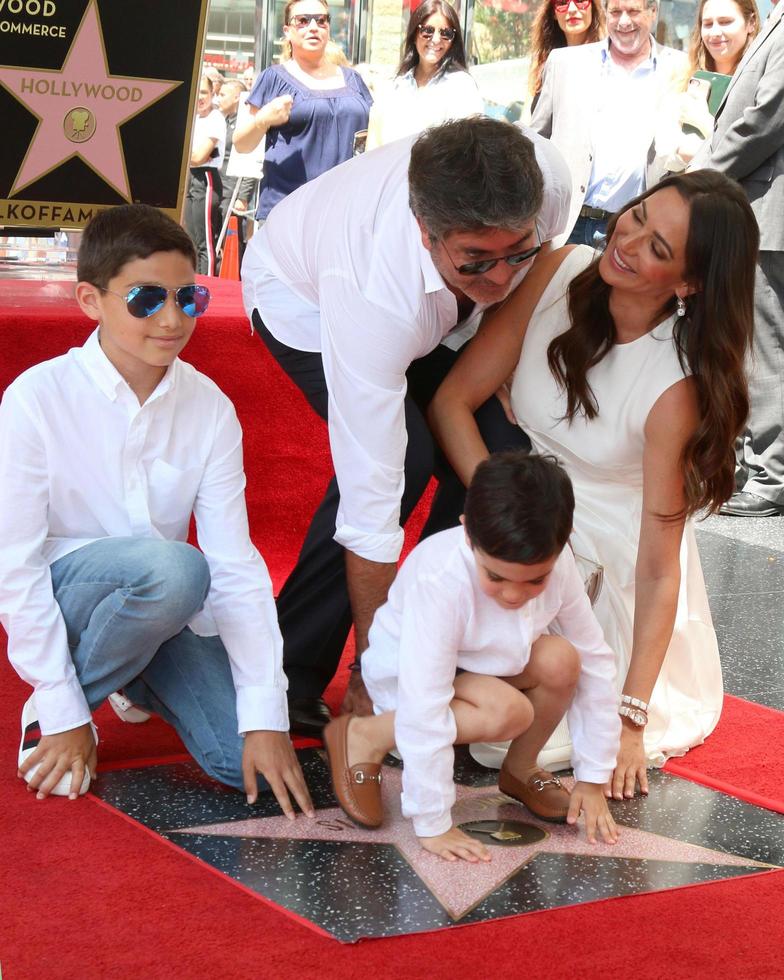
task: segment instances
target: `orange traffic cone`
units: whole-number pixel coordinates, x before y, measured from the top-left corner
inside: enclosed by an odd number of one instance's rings
[[[237,217],[231,216],[228,223],[221,261],[219,278],[240,280],[239,267],[239,254],[238,221]]]

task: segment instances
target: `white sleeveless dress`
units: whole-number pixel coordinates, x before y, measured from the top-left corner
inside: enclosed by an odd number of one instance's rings
[[[569,282],[593,260],[595,252],[581,245],[567,256],[543,294],[529,326],[513,381],[511,399],[516,418],[532,440],[534,451],[556,455],[573,481],[576,503],[572,544],[575,552],[604,566],[604,584],[594,610],[617,660],[619,695],[624,683],[631,655],[635,592],[635,570],[642,505],[642,460],[646,417],[661,394],[684,376],[672,338],[673,318],[661,323],[652,332],[632,342],[615,346],[587,375],[598,404],[598,415],[590,421],[580,416],[570,423],[564,421],[565,399],[547,365],[548,344],[569,327],[566,292]],[[667,757],[681,755],[704,740],[716,726],[722,706],[723,689],[717,642],[713,626],[692,523],[686,522],[681,550],[681,583],[673,635],[651,700],[644,744],[650,765],[662,765]],[[571,746],[567,725],[562,722],[540,756],[540,764],[554,770],[569,764]],[[472,754],[487,765],[501,766],[503,747],[472,746]]]

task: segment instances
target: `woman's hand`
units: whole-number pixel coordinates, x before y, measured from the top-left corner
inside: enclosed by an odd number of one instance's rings
[[[649,791],[647,775],[647,763],[643,741],[643,729],[632,725],[625,717],[622,721],[622,727],[620,747],[616,762],[616,766],[610,781],[605,788],[605,796],[618,800],[634,797],[637,781],[642,795],[647,795]]]
[[[265,131],[270,128],[283,126],[288,122],[293,104],[293,97],[289,95],[281,95],[266,103],[254,117],[256,127],[262,127]]]
[[[420,843],[424,849],[448,861],[453,862],[460,859],[473,863],[477,863],[481,860],[486,862],[491,860],[491,856],[486,846],[453,826],[448,832],[432,837],[418,837]]]

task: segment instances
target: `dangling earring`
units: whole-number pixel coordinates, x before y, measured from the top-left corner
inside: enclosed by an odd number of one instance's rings
[[[685,301],[682,297],[678,296],[676,298],[676,310],[678,317],[684,317],[687,311]]]

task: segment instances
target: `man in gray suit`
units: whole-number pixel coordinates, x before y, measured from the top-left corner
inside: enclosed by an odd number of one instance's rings
[[[531,127],[552,140],[564,156],[572,174],[572,204],[566,234],[553,242],[555,247],[567,241],[592,245],[604,234],[609,217],[656,180],[648,170],[654,159],[653,142],[659,108],[686,69],[685,54],[657,44],[651,33],[658,13],[657,0],[605,0],[609,38],[600,42],[552,50],[545,64],[542,89],[532,117]]]
[[[739,181],[749,198],[760,228],[761,239],[755,290],[755,333],[750,380],[751,410],[747,428],[738,455],[738,490],[720,511],[734,516],[770,516],[784,513],[784,355],[781,350],[784,337],[784,23],[784,0],[779,0],[760,33],[744,55],[716,115],[714,132],[709,144],[695,157],[690,170],[704,165],[723,172]]]

